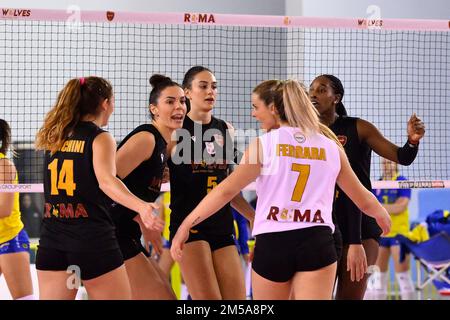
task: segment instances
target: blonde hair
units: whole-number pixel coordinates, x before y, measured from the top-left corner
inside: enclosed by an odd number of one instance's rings
[[[255,87],[253,91],[268,106],[273,103],[276,109],[281,121],[287,122],[292,127],[299,127],[306,136],[314,133],[319,133],[336,142],[338,146],[343,147],[334,133],[326,126],[320,123],[318,112],[311,102],[307,93],[305,86],[296,80],[289,80],[284,81],[278,80],[270,80],[264,81]]]
[[[87,77],[89,78],[71,79],[59,93],[54,107],[46,114],[43,125],[39,130],[36,136],[35,146],[37,150],[49,150],[52,154],[60,149],[65,141],[83,116],[90,114],[96,115],[100,104],[106,99],[110,99],[113,94],[111,84],[105,79],[98,77]]]

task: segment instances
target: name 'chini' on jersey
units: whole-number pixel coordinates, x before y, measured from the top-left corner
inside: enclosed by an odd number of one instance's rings
[[[313,134],[306,137],[298,128],[288,127],[282,127],[260,136],[260,140],[263,152],[263,165],[261,174],[256,181],[256,191],[258,197],[253,235],[265,233],[285,231],[316,226],[329,226],[334,232],[334,226],[331,213],[336,179],[340,169],[340,160],[338,147],[335,142],[320,134]]]

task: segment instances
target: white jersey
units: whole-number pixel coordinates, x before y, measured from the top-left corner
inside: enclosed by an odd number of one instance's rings
[[[263,135],[259,138],[262,146],[263,154],[263,161],[261,174],[256,181],[256,191],[258,196],[254,226],[252,234],[256,235],[264,233],[285,231],[316,226],[329,226],[334,233],[334,225],[332,221],[332,207],[337,176],[341,168],[338,146],[334,141],[320,134],[316,134],[306,137],[298,128],[288,127],[282,127]]]

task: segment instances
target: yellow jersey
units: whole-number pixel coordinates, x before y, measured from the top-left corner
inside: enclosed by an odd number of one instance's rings
[[[164,192],[162,196],[163,207],[165,224],[163,231],[163,236],[168,242],[170,235],[169,227],[170,223],[170,218],[171,210],[169,206],[170,206],[170,192]]]
[[[391,227],[391,231],[384,237],[394,237],[398,234],[407,235],[409,231],[409,212],[408,207],[406,209],[398,214],[392,214],[390,215],[392,222]],[[380,189],[374,190],[376,196],[381,203],[386,204],[390,204],[395,203],[396,200],[401,197],[411,198],[411,189]],[[402,176],[397,173],[392,179],[394,181],[399,181],[408,180],[403,176]]]
[[[14,195],[13,206],[12,211],[10,215],[4,218],[0,218],[0,244],[9,241],[17,236],[19,232],[23,229],[24,226],[21,220],[21,216],[19,204],[19,193],[15,192]],[[18,177],[17,172],[14,180],[12,184],[18,184]],[[4,154],[0,152],[0,159],[6,158]]]

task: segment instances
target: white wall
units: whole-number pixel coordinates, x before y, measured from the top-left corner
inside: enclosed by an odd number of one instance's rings
[[[126,1],[122,0],[53,0],[28,1],[24,0],[7,0],[1,2],[1,7],[7,7],[20,8],[25,7],[45,9],[65,9],[71,5],[76,5],[80,6],[81,10],[107,10],[130,11],[172,12],[205,12],[229,14],[253,14],[276,15],[284,15],[285,5],[282,0],[184,0],[167,0],[163,1],[155,0],[130,0]]]
[[[332,0],[286,0],[286,15],[299,15],[321,17],[367,17],[371,14],[366,12],[369,6],[374,5],[380,7],[381,18],[414,19],[441,19],[446,20],[450,18],[450,1],[446,0],[429,0],[427,1],[421,0]]]

